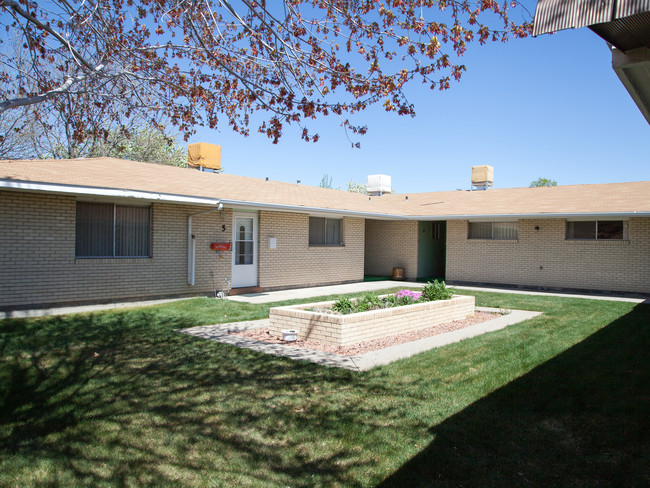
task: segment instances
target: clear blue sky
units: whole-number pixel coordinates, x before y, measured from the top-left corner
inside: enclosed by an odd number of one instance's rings
[[[532,38],[470,46],[462,61],[468,68],[461,81],[445,92],[433,91],[416,85],[410,92],[410,100],[416,105],[417,117],[407,118],[387,113],[379,105],[359,115],[355,121],[369,125],[368,135],[355,138],[361,143],[361,149],[352,149],[337,118],[329,117],[308,125],[322,136],[317,144],[301,141],[298,128],[288,127],[277,146],[260,133],[244,138],[225,127],[217,131],[202,128],[189,142],[208,142],[222,145],[222,165],[228,173],[312,185],[317,186],[325,172],[333,178],[333,185],[345,189],[349,181],[365,183],[368,174],[386,174],[391,176],[394,189],[401,194],[470,188],[471,165],[489,164],[495,168],[495,188],[521,187],[540,177],[555,179],[559,185],[650,180],[650,128],[611,67],[611,55],[604,41],[586,28]]]

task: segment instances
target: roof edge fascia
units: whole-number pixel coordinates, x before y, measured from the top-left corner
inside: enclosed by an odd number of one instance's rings
[[[491,214],[410,215],[381,213],[296,205],[290,205],[239,200],[212,198],[122,189],[95,187],[24,181],[5,179],[0,179],[0,189],[73,195],[96,196],[101,197],[135,199],[168,203],[187,204],[201,206],[216,206],[222,204],[229,207],[254,210],[268,210],[316,214],[326,214],[378,219],[379,220],[416,220],[429,221],[482,219],[487,220],[510,219],[543,219],[566,218],[601,217],[650,217],[650,211],[602,212],[535,213]]]
[[[629,211],[625,212],[581,212],[559,213],[536,213],[514,214],[473,214],[451,215],[425,215],[408,217],[409,220],[492,220],[505,219],[509,220],[520,219],[551,219],[572,218],[595,217],[606,217],[610,218],[615,217],[650,217],[650,211]]]
[[[270,203],[263,203],[251,201],[246,201],[226,199],[220,199],[220,202],[225,206],[242,209],[253,210],[269,210],[285,212],[307,213],[312,214],[330,214],[354,217],[364,217],[385,220],[409,220],[411,217],[397,214],[388,214],[341,209],[337,209],[296,205],[290,205]]]
[[[200,197],[134,190],[83,186],[35,182],[0,179],[0,189],[5,189],[32,192],[42,192],[81,196],[91,196],[117,198],[129,198],[170,203],[187,204],[203,206],[215,206],[219,204],[221,200],[214,198]]]
[[[581,212],[559,213],[533,213],[511,214],[463,214],[441,215],[410,215],[352,211],[341,209],[329,209],[318,207],[297,206],[277,204],[267,204],[258,202],[221,199],[221,203],[229,207],[253,210],[269,210],[317,214],[334,214],[358,217],[365,217],[386,220],[434,221],[439,220],[475,220],[479,219],[490,220],[506,219],[511,220],[528,218],[535,219],[570,218],[595,217],[650,217],[650,211],[606,212]]]

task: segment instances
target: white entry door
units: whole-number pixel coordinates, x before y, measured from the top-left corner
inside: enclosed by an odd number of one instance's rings
[[[257,214],[249,213],[243,213],[241,214],[234,214],[233,233],[234,250],[233,254],[232,281],[231,285],[233,288],[257,286]]]

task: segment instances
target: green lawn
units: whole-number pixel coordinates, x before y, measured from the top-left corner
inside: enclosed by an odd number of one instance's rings
[[[0,486],[56,486],[369,487],[648,486],[650,482],[650,306],[616,302],[474,292],[478,305],[544,311],[544,315],[520,324],[363,373],[327,368],[239,349],[177,333],[173,329],[198,325],[266,317],[269,306],[199,299],[147,308],[84,315],[0,322]]]

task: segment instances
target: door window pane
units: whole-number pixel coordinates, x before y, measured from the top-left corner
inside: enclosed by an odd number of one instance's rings
[[[248,265],[253,264],[253,242],[236,242],[236,253],[235,264],[242,265]]]
[[[254,218],[237,218],[236,223],[235,261],[235,265],[251,265],[254,261]]]
[[[237,240],[246,241],[253,241],[253,219],[246,218],[244,219],[237,219],[237,229],[238,227],[237,236]]]

